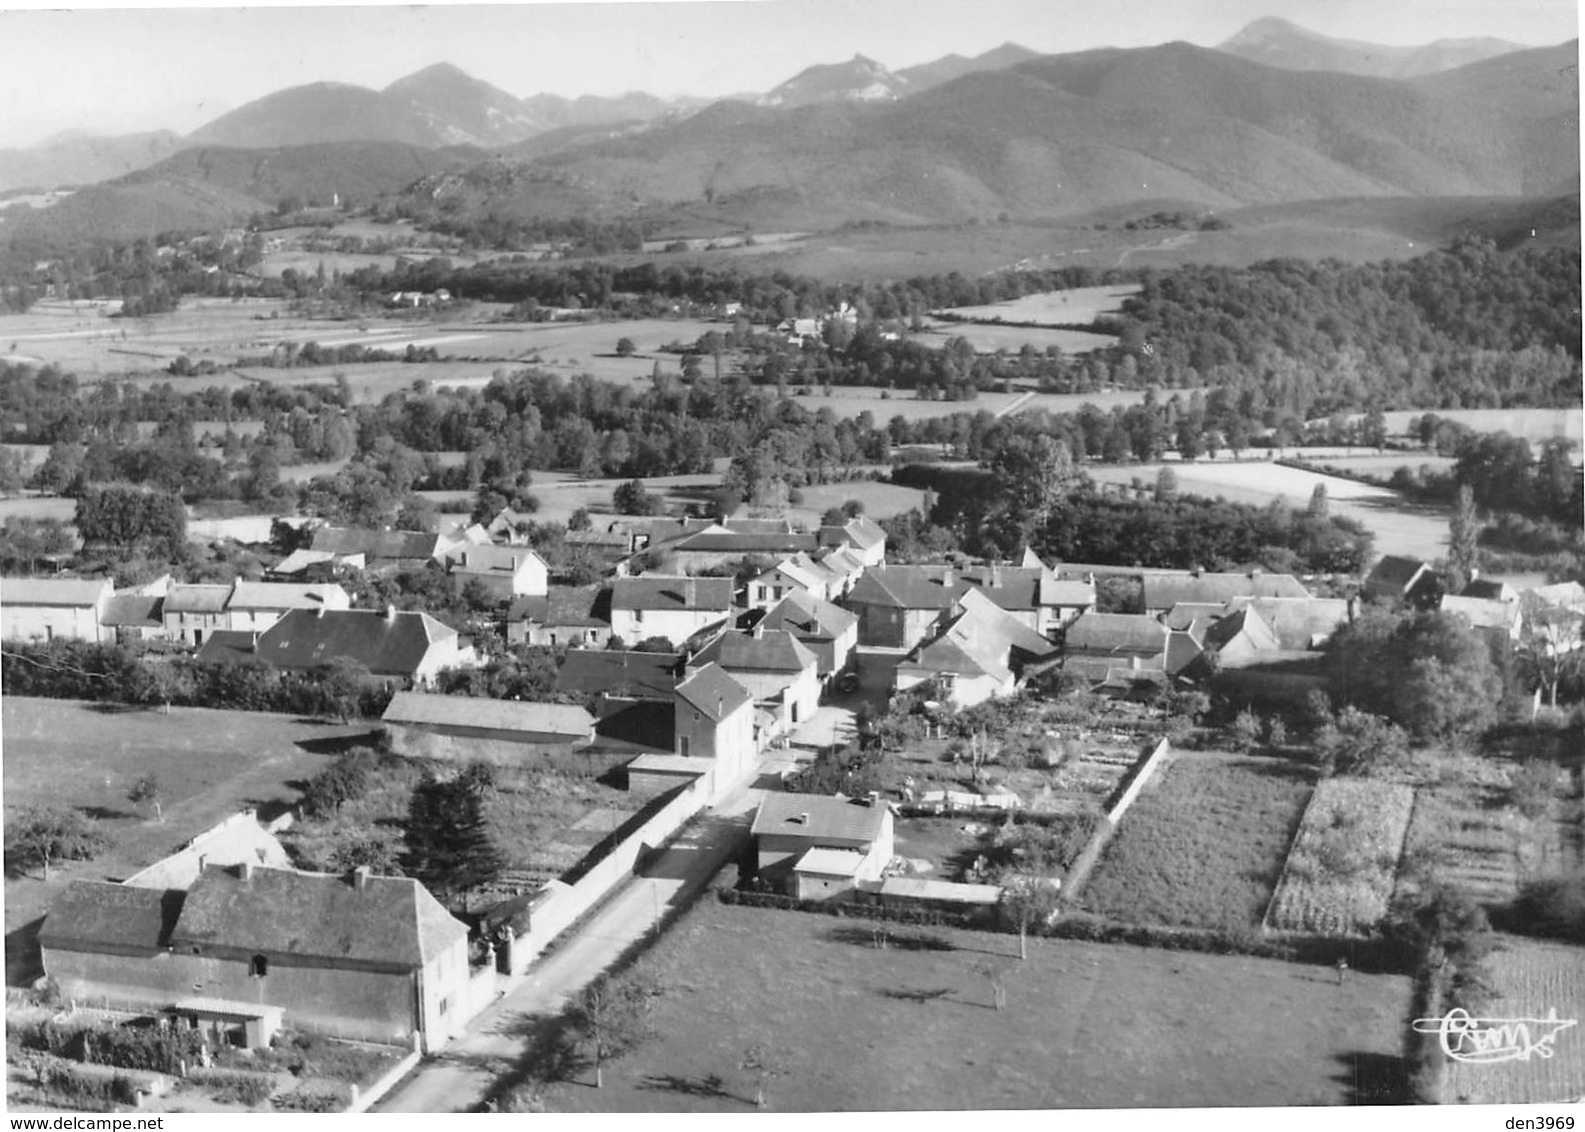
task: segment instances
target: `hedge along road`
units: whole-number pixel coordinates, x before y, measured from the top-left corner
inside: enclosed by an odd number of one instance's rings
[[[753,814],[767,789],[756,784],[743,786],[701,816],[636,875],[626,880],[588,921],[558,939],[550,956],[533,964],[519,985],[484,1011],[436,1057],[420,1063],[414,1073],[373,1109],[378,1112],[436,1113],[470,1111],[483,1102],[500,1076],[521,1056],[526,1041],[516,1032],[528,1016],[553,1014],[655,927],[661,914],[683,906],[744,846]],[[761,756],[756,783],[778,781],[781,771],[795,765],[792,751],[767,751]]]

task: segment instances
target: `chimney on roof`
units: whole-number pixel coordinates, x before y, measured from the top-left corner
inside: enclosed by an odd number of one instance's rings
[[[384,617],[387,622],[394,622],[396,614],[396,610],[394,604],[387,604]]]
[[[369,865],[361,865],[356,867],[351,871],[350,878],[352,886],[356,891],[364,891],[369,887],[372,876],[372,871]]]
[[[246,882],[251,881],[255,867],[251,861],[245,859],[237,866],[237,874],[240,880]]]
[[[797,820],[799,824],[808,824],[810,815],[807,811],[805,812],[801,812]]]
[[[951,588],[954,583],[955,574],[951,563],[944,566],[941,577],[941,585],[945,588]]]
[[[717,701],[717,713],[718,717],[724,715],[724,695],[719,693],[718,692]]]

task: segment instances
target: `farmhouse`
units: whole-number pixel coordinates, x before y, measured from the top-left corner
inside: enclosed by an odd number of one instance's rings
[[[1093,582],[1059,580],[1052,571],[1036,559],[1033,565],[1017,566],[994,564],[964,568],[961,577],[966,586],[971,586],[1034,631],[1048,637],[1095,604],[1095,592]]]
[[[114,594],[106,604],[101,623],[105,633],[105,639],[124,644],[133,642],[164,639],[164,624],[162,615],[163,595],[128,592]]]
[[[969,707],[989,699],[1010,696],[1016,689],[1017,675],[1026,664],[1053,656],[1057,648],[1016,616],[973,589],[962,596],[962,613],[936,638],[915,648],[896,669],[894,679],[898,691],[933,681],[942,699],[956,708]]]
[[[597,585],[573,587],[551,585],[546,596],[523,596],[513,601],[506,614],[506,635],[508,643],[542,646],[571,645],[590,648],[603,648],[611,637],[610,587]]]
[[[1521,637],[1523,622],[1523,616],[1520,603],[1464,596],[1443,595],[1438,608],[1441,612],[1455,614],[1465,619],[1471,627],[1485,634],[1516,641]]]
[[[235,866],[245,863],[272,868],[290,868],[290,861],[285,849],[271,831],[259,822],[256,810],[249,809],[230,816],[191,840],[186,845],[123,881],[127,887],[187,890],[197,881],[206,866]]]
[[[767,609],[792,593],[802,593],[821,600],[831,598],[832,582],[838,580],[835,575],[801,552],[793,557],[781,560],[747,582],[747,605],[751,608]]]
[[[548,569],[546,563],[535,551],[524,547],[466,544],[446,552],[444,558],[450,573],[464,583],[477,583],[495,600],[504,603],[521,596],[545,596],[548,591]]]
[[[371,610],[292,610],[258,637],[253,654],[263,662],[288,670],[310,670],[340,658],[365,666],[374,677],[425,685],[444,667],[473,667],[479,658],[472,648],[463,646],[456,632],[425,613],[388,609],[384,612]]]
[[[817,900],[849,894],[863,882],[877,882],[894,854],[893,819],[888,806],[819,795],[769,792],[759,806],[751,830],[756,846],[757,876],[798,899]]]
[[[0,579],[0,637],[7,640],[42,641],[61,639],[95,642],[114,638],[102,625],[103,614],[115,591],[109,579],[17,578]]]
[[[340,585],[331,583],[301,585],[297,584],[246,581],[238,579],[226,604],[227,628],[236,631],[263,632],[291,610],[346,609],[350,608],[350,597]]]
[[[363,570],[366,565],[366,557],[362,552],[344,555],[329,551],[318,551],[300,547],[267,571],[267,576],[274,579],[302,583],[330,581],[352,570]]]
[[[858,642],[860,646],[911,649],[922,641],[937,624],[957,611],[957,600],[964,587],[954,568],[946,565],[926,566],[885,566],[868,569],[854,586],[847,599],[848,605],[859,617]]]
[[[659,635],[678,647],[703,629],[725,622],[731,615],[733,603],[733,581],[728,578],[697,578],[669,575],[646,575],[636,578],[616,578],[611,602],[612,636],[624,642],[635,642]]]
[[[1169,627],[1154,618],[1141,615],[1090,612],[1082,615],[1068,627],[1064,644],[1064,668],[1097,682],[1105,681],[1113,669],[1166,671]]]
[[[1378,561],[1364,580],[1363,592],[1379,600],[1396,600],[1420,604],[1428,602],[1434,604],[1440,591],[1440,580],[1428,564],[1417,558],[1388,555]]]
[[[361,554],[369,568],[394,567],[420,567],[431,561],[440,561],[452,542],[430,532],[321,527],[314,530],[310,549],[343,557]]]
[[[205,638],[217,630],[230,628],[226,611],[232,587],[228,585],[173,585],[166,595],[162,607],[162,617],[166,639],[191,646],[201,645]]]
[[[1182,603],[1221,604],[1235,598],[1285,598],[1304,599],[1312,596],[1297,579],[1288,574],[1240,573],[1207,573],[1191,571],[1181,574],[1150,573],[1143,577],[1143,603],[1147,614],[1155,615],[1163,613]]]
[[[817,549],[815,535],[785,531],[737,531],[724,526],[715,526],[670,543],[663,552],[668,569],[687,574],[713,569],[749,557],[781,558],[810,553]]]
[[[393,752],[409,757],[466,761],[477,758],[501,763],[517,761],[536,753],[566,752],[593,740],[595,719],[581,706],[411,692],[396,692],[382,717]]]
[[[682,654],[615,650],[569,649],[557,673],[556,692],[580,695],[671,702],[683,669]]]
[[[817,656],[790,633],[756,627],[751,633],[723,632],[704,645],[689,661],[690,670],[717,664],[748,692],[756,703],[774,715],[776,732],[783,732],[813,716],[818,706],[820,685]]]
[[[877,524],[865,516],[859,515],[840,525],[822,525],[817,534],[818,543],[821,547],[849,549],[866,566],[878,566],[884,564],[887,539],[885,531]]]
[[[785,632],[792,635],[816,656],[818,675],[824,682],[847,668],[851,654],[857,643],[858,617],[850,611],[800,592],[796,592],[784,598],[768,611],[759,625],[767,632]]]
[[[676,687],[674,738],[675,755],[687,758],[706,758],[715,760],[715,784],[718,791],[736,784],[752,766],[758,749],[754,732],[754,703],[749,691],[718,665],[710,664],[694,672]]]
[[[39,935],[46,971],[67,997],[135,1010],[177,1009],[190,1015],[194,998],[206,1000],[210,1011],[257,1018],[264,1007],[279,1010],[282,1023],[301,1030],[435,1051],[462,1028],[468,999],[468,930],[412,878],[373,876],[364,868],[342,876],[244,865],[206,868],[186,892],[76,880],[50,910]]]

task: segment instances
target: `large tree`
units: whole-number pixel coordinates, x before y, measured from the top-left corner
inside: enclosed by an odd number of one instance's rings
[[[58,805],[38,805],[22,809],[5,823],[5,856],[8,871],[20,873],[26,865],[35,864],[41,867],[44,881],[49,881],[51,864],[64,859],[90,859],[109,846],[109,841],[93,820],[78,810]]]
[[[1461,592],[1475,574],[1478,550],[1479,521],[1476,514],[1474,490],[1467,484],[1459,487],[1450,521],[1450,531],[1447,579],[1448,592],[1456,594]]]
[[[464,904],[469,892],[495,879],[506,866],[506,859],[490,831],[486,811],[486,799],[493,789],[493,776],[485,764],[474,763],[452,779],[441,779],[430,773],[414,788],[405,831],[406,851],[401,865],[407,874],[420,880],[443,901]]]

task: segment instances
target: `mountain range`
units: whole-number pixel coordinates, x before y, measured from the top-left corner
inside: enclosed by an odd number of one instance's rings
[[[701,209],[732,222],[823,227],[849,220],[936,222],[997,215],[1048,218],[1129,201],[1172,200],[1210,208],[1334,197],[1558,194],[1579,190],[1577,43],[1523,50],[1497,40],[1442,41],[1419,48],[1387,48],[1319,36],[1282,21],[1262,19],[1216,49],[1181,43],[1042,56],[1011,43],[971,59],[956,55],[894,72],[867,57],[807,69],[763,95],[704,104],[633,94],[612,98],[515,97],[444,63],[377,90],[332,82],[289,88],[233,110],[183,139],[164,134],[92,142],[112,178],[31,216],[0,224],[0,237],[85,231],[110,223],[118,235],[157,221],[174,229],[188,209],[194,226],[234,221],[287,197],[359,200],[406,191],[416,207],[450,195],[466,206],[524,216],[631,214],[636,207]],[[43,183],[43,159],[17,161],[26,151],[0,152],[0,186]]]

